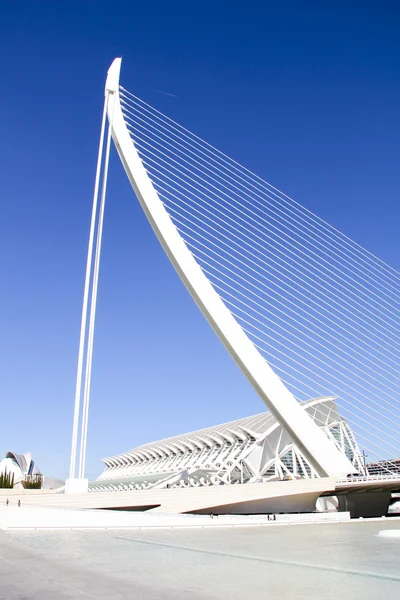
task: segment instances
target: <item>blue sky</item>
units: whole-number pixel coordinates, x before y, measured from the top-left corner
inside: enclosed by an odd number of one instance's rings
[[[93,182],[106,70],[115,56],[123,55],[122,84],[304,204],[396,268],[400,267],[398,238],[399,218],[398,165],[400,130],[399,26],[400,10],[397,2],[204,2],[196,4],[184,2],[80,1],[2,1],[0,9],[0,59],[2,72],[0,170],[0,255],[1,291],[0,398],[4,420],[0,437],[0,455],[11,449],[17,452],[31,451],[45,474],[65,477],[68,469],[81,304]],[[111,162],[100,283],[88,449],[88,476],[95,477],[101,470],[100,458],[145,442],[261,411],[264,407],[203,320],[158,245],[138,206],[114,151]]]

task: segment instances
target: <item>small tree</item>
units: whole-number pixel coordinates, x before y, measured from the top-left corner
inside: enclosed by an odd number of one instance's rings
[[[0,472],[0,488],[12,489],[14,486],[14,473],[8,473],[6,468],[1,474]]]

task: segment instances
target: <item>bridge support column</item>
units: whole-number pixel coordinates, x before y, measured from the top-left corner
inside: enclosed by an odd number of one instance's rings
[[[352,518],[366,517],[364,518],[386,516],[391,499],[391,492],[381,491],[376,492],[368,492],[350,493],[337,496],[339,502],[338,507],[338,511],[349,511]]]

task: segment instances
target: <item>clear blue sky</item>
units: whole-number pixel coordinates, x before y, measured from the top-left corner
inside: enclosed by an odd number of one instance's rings
[[[123,55],[123,85],[279,187],[395,267],[400,268],[399,250],[400,8],[396,0],[376,2],[183,2],[85,1],[3,0],[0,7],[1,115],[0,173],[0,324],[0,394],[2,421],[0,453],[31,451],[44,474],[66,477],[68,469],[81,304],[93,182],[106,71],[114,56]],[[263,406],[205,323],[162,252],[141,213],[115,153],[112,157],[100,282],[88,451],[88,476],[95,477],[101,470],[100,458],[160,438],[261,411]]]

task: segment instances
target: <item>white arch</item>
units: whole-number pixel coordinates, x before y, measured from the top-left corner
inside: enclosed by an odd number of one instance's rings
[[[108,117],[111,127],[114,142],[130,182],[143,209],[164,250],[196,303],[232,357],[273,414],[287,431],[293,440],[321,476],[342,476],[355,471],[350,462],[325,435],[301,407],[293,396],[255,347],[216,292],[187,247],[164,207],[142,163],[126,126],[121,108],[119,94],[119,82],[121,58],[116,58],[108,71],[105,92],[114,96],[114,102],[108,104]]]

